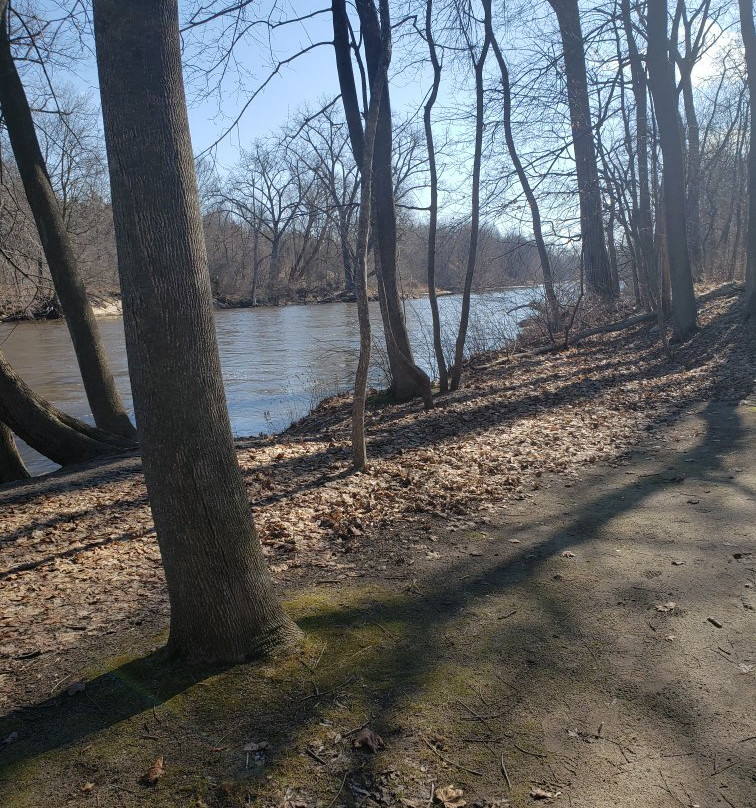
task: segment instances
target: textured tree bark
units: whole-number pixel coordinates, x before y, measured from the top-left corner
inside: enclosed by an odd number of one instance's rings
[[[144,0],[137,4],[97,0],[93,3],[96,49],[123,299],[127,351],[140,436],[145,479],[166,574],[171,610],[168,650],[172,656],[203,662],[238,662],[294,644],[301,633],[284,612],[275,593],[256,534],[230,428],[213,319],[211,293],[182,78],[177,0]]]
[[[384,328],[388,358],[392,376],[391,391],[394,398],[401,401],[421,396],[427,409],[433,406],[430,379],[414,362],[397,283],[396,238],[396,219],[392,167],[392,125],[389,89],[386,81],[381,94],[373,161],[373,238],[380,307]],[[332,12],[336,60],[343,105],[348,126],[353,154],[359,168],[363,165],[364,137],[351,61],[348,34],[348,20],[345,0],[332,0]],[[390,61],[390,25],[387,1],[380,1],[380,17],[373,0],[358,0],[356,4],[364,43],[369,83],[373,87],[384,60]]]
[[[682,145],[677,104],[677,96],[671,64],[668,55],[667,24],[667,0],[650,0],[648,7],[648,72],[663,160],[662,180],[663,190],[663,208],[666,227],[666,241],[672,297],[672,313],[675,337],[681,340],[687,338],[696,328],[696,308],[687,238],[687,223],[685,201],[685,177]]]
[[[472,57],[475,77],[476,97],[476,110],[471,199],[470,240],[468,250],[467,265],[463,292],[460,323],[455,346],[455,355],[450,377],[450,387],[452,391],[458,389],[461,379],[463,357],[469,319],[471,290],[477,259],[477,248],[479,237],[480,213],[480,185],[484,121],[484,97],[483,74],[486,59],[490,45],[490,27],[486,26],[484,40],[478,59]]]
[[[13,433],[4,422],[0,422],[0,483],[12,482],[30,477],[29,473],[19,453],[14,438]]]
[[[502,85],[502,114],[506,145],[522,189],[530,208],[533,231],[544,280],[548,316],[552,329],[558,328],[560,321],[560,309],[555,290],[549,255],[543,235],[541,214],[535,195],[519,156],[514,139],[511,123],[511,88],[508,68],[499,44],[493,32],[491,0],[483,0],[485,23],[500,73]]]
[[[448,393],[449,383],[447,366],[442,344],[440,318],[435,278],[438,208],[438,182],[436,158],[432,124],[432,113],[438,94],[441,77],[441,65],[438,59],[432,28],[432,18],[433,0],[426,0],[425,32],[433,73],[433,82],[429,96],[424,108],[424,129],[428,154],[429,174],[429,190],[430,194],[427,256],[427,276],[429,296],[432,318],[433,342],[439,377],[440,394]]]
[[[7,14],[0,16],[0,105],[18,169],[36,225],[58,299],[62,307],[77,358],[88,400],[98,428],[127,437],[134,437],[136,433],[118,393],[95,317],[78,270],[76,259],[55,194],[50,181],[37,137],[27,98],[12,56]]]
[[[577,0],[548,0],[557,16],[563,48],[578,186],[580,198],[581,230],[583,264],[589,291],[596,297],[606,302],[611,302],[614,296],[603,226],[600,190],[587,84],[584,44]]]
[[[31,390],[18,376],[0,351],[0,420],[34,449],[60,465],[82,462],[134,447],[134,443],[128,439],[107,433],[83,423],[59,410]]]
[[[754,24],[753,7],[750,0],[739,0],[740,20],[741,30],[746,53],[747,76],[751,114],[750,121],[748,168],[748,220],[746,257],[746,286],[744,315],[746,320],[756,324],[756,140],[754,136],[756,129],[756,32]]]

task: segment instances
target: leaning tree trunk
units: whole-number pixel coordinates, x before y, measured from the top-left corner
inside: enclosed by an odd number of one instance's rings
[[[500,73],[502,85],[502,114],[506,144],[510,158],[517,174],[522,189],[530,208],[533,231],[542,271],[547,305],[547,317],[550,327],[550,332],[559,327],[561,318],[560,307],[556,296],[550,259],[543,235],[542,220],[538,203],[516,147],[511,124],[511,88],[508,68],[497,39],[494,35],[491,8],[491,0],[483,0],[484,15],[485,23]]]
[[[582,258],[588,288],[593,295],[604,302],[612,302],[614,295],[603,225],[601,197],[590,109],[586,71],[584,43],[577,0],[548,0],[557,16],[562,40],[578,187],[580,199]]]
[[[131,438],[136,434],[121,400],[108,364],[107,356],[95,317],[77,266],[75,254],[42,155],[27,98],[12,56],[7,13],[0,15],[0,106],[21,180],[33,215],[56,292],[64,313],[78,362],[88,400],[96,423],[101,429]]]
[[[440,394],[447,394],[449,385],[448,372],[442,343],[440,319],[435,276],[438,215],[438,182],[436,156],[432,124],[432,111],[437,99],[441,77],[441,65],[439,61],[432,29],[432,16],[433,0],[426,0],[425,35],[429,50],[429,55],[433,70],[433,82],[429,96],[424,108],[424,127],[428,157],[429,183],[429,213],[427,259],[427,277],[429,297],[432,318],[433,344],[439,376]]]
[[[13,432],[37,451],[60,465],[82,462],[130,448],[135,445],[129,439],[107,433],[83,423],[59,410],[31,390],[18,376],[0,351],[0,421],[7,425]]]
[[[648,51],[647,58],[649,77],[663,161],[662,177],[664,218],[666,225],[666,239],[672,297],[672,312],[675,336],[681,340],[686,338],[696,329],[696,307],[687,237],[687,225],[685,201],[686,192],[683,153],[673,69],[668,56],[667,23],[667,0],[654,0],[648,4]]]
[[[19,453],[14,438],[13,433],[4,422],[0,422],[0,483],[12,482],[30,477],[29,473]]]
[[[754,25],[753,8],[750,0],[739,0],[740,20],[743,41],[745,46],[750,108],[750,121],[748,171],[748,220],[746,262],[746,278],[745,319],[756,323],[756,140],[753,135],[756,130],[756,31]]]
[[[214,326],[211,291],[182,77],[178,0],[143,0],[139,4],[108,0],[93,2],[96,48],[123,301],[127,351],[142,452],[144,474],[166,576],[171,609],[168,651],[172,656],[207,662],[237,662],[293,644],[301,633],[284,612],[274,590],[254,526],[231,432]]]
[[[464,350],[468,327],[472,284],[477,261],[477,252],[480,224],[480,186],[484,121],[484,99],[483,72],[490,43],[489,36],[490,28],[486,27],[483,45],[478,59],[473,59],[476,93],[476,108],[471,200],[471,220],[466,273],[463,291],[460,322],[455,348],[454,362],[450,376],[450,390],[458,390],[461,378]]]

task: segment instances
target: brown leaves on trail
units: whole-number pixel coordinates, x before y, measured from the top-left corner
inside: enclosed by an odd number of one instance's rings
[[[154,786],[165,775],[164,762],[164,756],[160,756],[155,759],[150,767],[141,779],[142,783],[149,786]]]
[[[383,739],[369,727],[364,727],[358,731],[353,740],[353,746],[357,748],[365,748],[375,753],[385,746]]]
[[[584,465],[617,460],[633,445],[648,438],[647,430],[695,401],[709,397],[745,395],[753,381],[756,362],[735,313],[728,312],[733,299],[719,298],[702,309],[698,334],[676,350],[675,363],[668,363],[646,329],[598,337],[559,353],[512,359],[491,355],[477,360],[465,375],[463,388],[444,398],[444,406],[423,413],[417,401],[370,411],[368,435],[370,471],[350,474],[350,398],[334,397],[281,436],[239,441],[239,457],[263,548],[275,575],[305,567],[322,569],[334,580],[360,575],[375,552],[399,551],[403,563],[441,563],[448,553],[442,543],[429,547],[429,526],[436,517],[463,532],[485,523],[487,510],[533,496],[534,483],[549,484],[547,473],[577,474]],[[87,474],[87,482],[66,483],[61,477],[47,492],[21,488],[0,494],[2,522],[0,641],[0,668],[14,671],[37,657],[40,665],[65,650],[150,619],[164,621],[168,607],[161,562],[141,474],[127,463]],[[392,527],[400,523],[415,537],[401,547],[391,546]],[[0,675],[0,707],[7,708],[17,695]],[[382,542],[370,541],[379,530]]]
[[[443,808],[463,808],[468,804],[463,798],[464,793],[462,789],[452,785],[436,788],[434,792],[434,802],[443,806]]]
[[[663,613],[668,613],[672,611],[676,608],[676,602],[669,601],[663,604],[657,604],[655,607],[655,611]]]

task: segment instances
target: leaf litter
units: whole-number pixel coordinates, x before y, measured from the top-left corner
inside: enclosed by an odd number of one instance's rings
[[[701,310],[701,330],[668,361],[645,328],[595,337],[567,350],[539,356],[488,354],[468,362],[462,388],[429,413],[416,402],[371,410],[368,429],[369,469],[366,473],[350,474],[350,397],[327,398],[312,413],[279,435],[238,441],[238,453],[262,546],[275,577],[324,574],[334,581],[361,575],[369,561],[357,551],[370,535],[388,536],[390,526],[403,523],[414,536],[396,563],[413,563],[413,550],[427,558],[442,557],[442,547],[429,548],[428,526],[433,518],[443,518],[450,530],[472,531],[488,523],[487,512],[530,497],[548,473],[574,478],[581,468],[601,461],[619,464],[630,448],[647,440],[649,431],[674,420],[681,410],[702,399],[743,397],[751,388],[756,361],[741,330],[733,298],[718,298]],[[11,489],[2,496],[2,565],[0,569],[0,662],[21,689],[29,661],[64,652],[86,637],[94,639],[148,619],[166,620],[168,603],[162,567],[142,475],[132,467],[104,467],[85,482],[56,482],[48,488]],[[0,704],[5,709],[21,697],[4,686]]]

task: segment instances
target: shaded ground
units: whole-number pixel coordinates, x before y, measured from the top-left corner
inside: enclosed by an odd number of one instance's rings
[[[377,411],[372,423],[373,474],[344,477],[342,404],[334,402],[278,440],[242,449],[267,550],[308,640],[302,656],[272,665],[241,666],[227,671],[167,670],[153,654],[165,624],[164,595],[134,459],[9,491],[3,504],[3,637],[5,656],[0,662],[6,717],[0,720],[0,801],[1,805],[194,806],[427,806],[433,788],[455,784],[471,805],[527,805],[540,788],[552,802],[578,806],[753,806],[756,787],[754,532],[756,473],[752,457],[756,402],[742,404],[753,382],[753,350],[724,300],[711,308],[700,336],[668,365],[643,332],[594,342],[544,361],[488,359],[446,408],[426,415],[410,407]],[[351,745],[365,722],[383,737],[386,748],[373,755]],[[137,782],[155,758],[165,756],[165,775],[153,789]],[[445,474],[425,480],[441,455],[449,460]],[[246,754],[248,742],[269,745]]]

